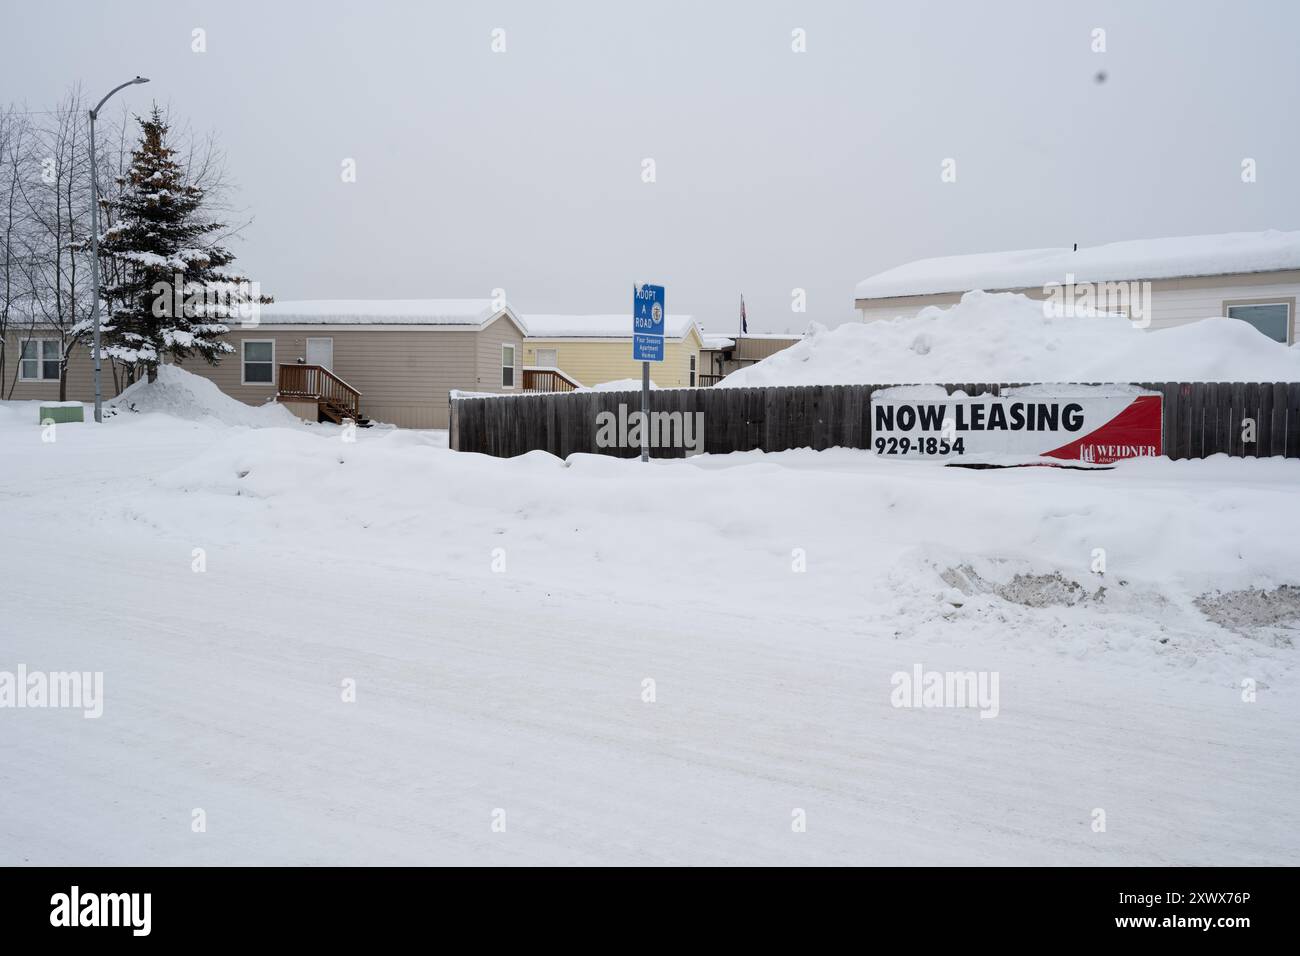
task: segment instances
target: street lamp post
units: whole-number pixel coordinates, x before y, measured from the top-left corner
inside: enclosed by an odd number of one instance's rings
[[[100,317],[100,277],[98,251],[98,213],[97,172],[95,146],[95,124],[98,114],[108,99],[125,87],[150,82],[147,78],[136,76],[135,78],[117,86],[102,98],[89,115],[90,172],[92,201],[92,228],[91,232],[93,292],[92,309],[94,366],[95,422],[102,422],[101,346]]]

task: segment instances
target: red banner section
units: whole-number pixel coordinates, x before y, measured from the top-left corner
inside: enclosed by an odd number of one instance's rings
[[[1162,454],[1162,397],[1158,395],[1144,395],[1136,398],[1120,413],[1091,432],[1065,445],[1044,453],[1046,457],[1100,464],[1107,464],[1127,458],[1158,456]]]

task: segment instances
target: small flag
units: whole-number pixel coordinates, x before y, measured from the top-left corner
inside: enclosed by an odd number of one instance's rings
[[[744,300],[742,294],[740,315],[741,323],[741,335],[747,334],[747,315]]]

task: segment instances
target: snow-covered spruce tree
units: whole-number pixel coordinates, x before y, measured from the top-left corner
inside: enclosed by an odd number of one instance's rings
[[[250,291],[252,287],[242,276],[225,269],[235,258],[216,238],[226,227],[207,213],[204,189],[189,180],[168,141],[169,125],[156,105],[148,119],[140,119],[141,134],[118,199],[104,201],[107,221],[113,222],[99,237],[103,275],[117,277],[103,284],[102,357],[128,365],[133,381],[143,369],[153,381],[161,358],[184,359],[196,353],[212,365],[234,349],[222,336],[229,331],[228,321],[246,315],[251,303],[266,300]]]

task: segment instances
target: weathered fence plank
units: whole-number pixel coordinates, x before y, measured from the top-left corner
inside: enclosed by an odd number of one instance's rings
[[[1271,387],[1272,393],[1272,418],[1273,416],[1271,443],[1271,452],[1273,456],[1286,455],[1287,396],[1285,383],[1273,383]]]
[[[1289,383],[1285,385],[1287,397],[1286,405],[1287,411],[1285,453],[1287,457],[1300,457],[1300,383]]]

